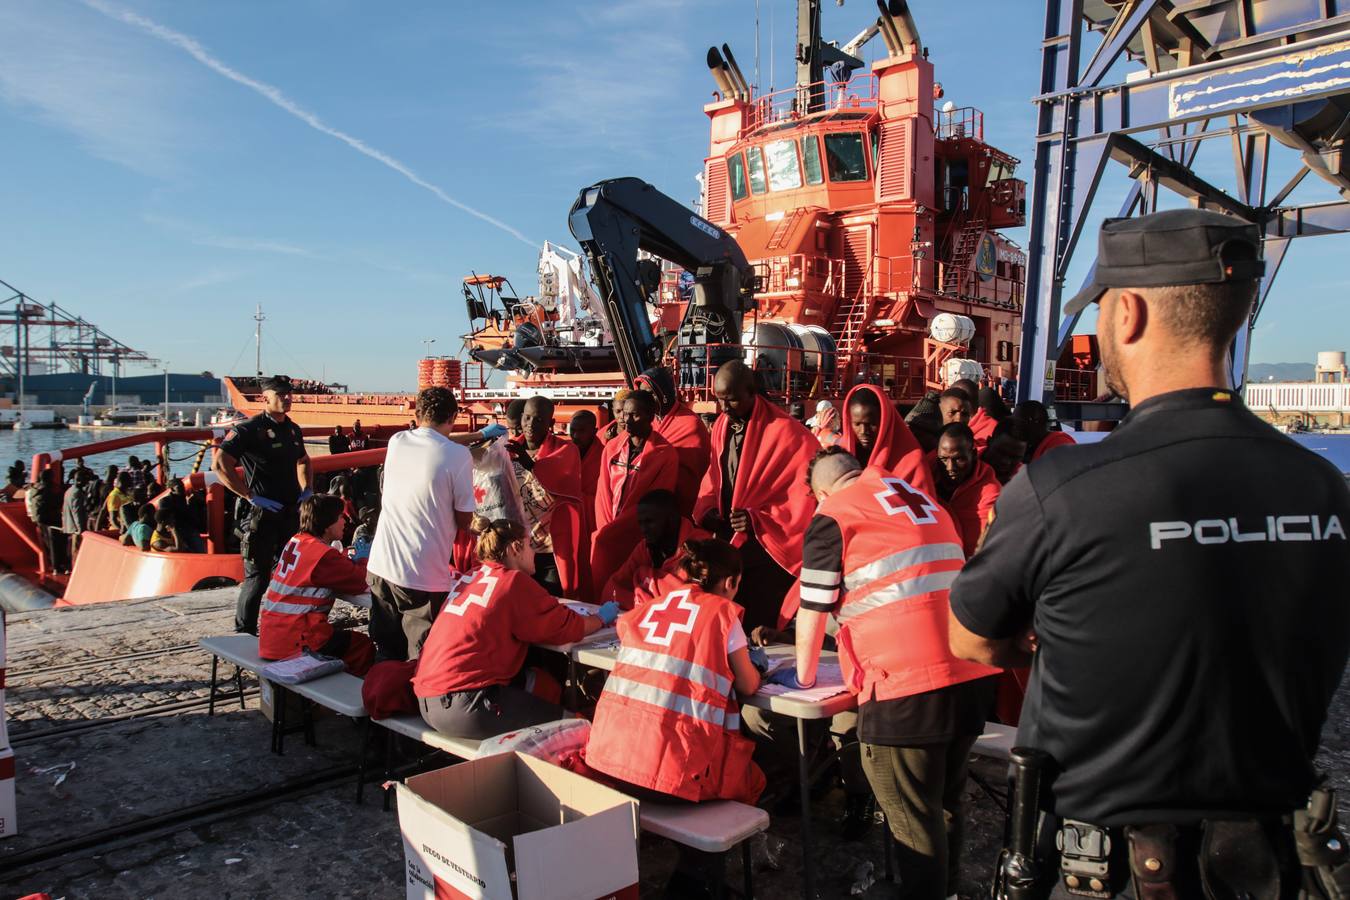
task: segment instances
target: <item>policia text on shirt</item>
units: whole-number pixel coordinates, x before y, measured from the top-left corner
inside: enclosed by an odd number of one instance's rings
[[[1013,822],[1000,876],[1006,897],[1244,897],[1343,896],[1350,883],[1347,849],[1313,763],[1328,710],[1350,654],[1350,541],[1350,492],[1336,468],[1259,420],[1228,386],[1229,346],[1246,323],[1262,270],[1259,229],[1223,213],[1178,209],[1104,224],[1093,283],[1066,306],[1066,314],[1099,302],[1098,333],[1104,378],[1132,407],[1118,427],[1102,442],[1061,448],[1028,465],[1002,491],[983,547],[970,559],[951,589],[949,640],[956,656],[997,665],[1032,665],[1019,726]]]

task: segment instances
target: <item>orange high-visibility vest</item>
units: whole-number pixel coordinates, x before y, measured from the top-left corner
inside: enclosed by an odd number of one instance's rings
[[[959,660],[948,649],[949,588],[966,560],[961,538],[950,517],[937,501],[881,469],[867,468],[853,484],[826,498],[817,511],[837,522],[843,537],[843,600],[836,614],[841,626],[837,639],[844,680],[861,702],[901,698],[999,673],[999,669]]]
[[[259,655],[265,659],[281,659],[293,656],[305,648],[316,652],[328,642],[334,630],[328,619],[335,593],[331,589],[313,586],[310,581],[314,568],[330,549],[329,545],[309,534],[299,532],[286,544],[279,556],[261,606],[259,625]]]
[[[589,767],[632,784],[693,801],[728,799],[754,804],[765,785],[765,777],[752,760],[753,743],[739,733],[739,707],[733,693],[734,677],[727,654],[728,635],[739,616],[739,608],[730,601],[687,584],[618,618],[617,627],[622,649],[597,705],[584,761]]]

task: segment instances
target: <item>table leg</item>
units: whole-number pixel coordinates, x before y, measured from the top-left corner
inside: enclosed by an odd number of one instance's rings
[[[213,655],[212,660],[211,679],[210,692],[208,706],[208,715],[213,717],[217,691],[217,675],[219,658]]]
[[[815,900],[815,864],[812,854],[812,835],[810,790],[809,755],[805,720],[797,718],[796,723],[799,751],[799,771],[802,813],[801,832],[802,856],[802,882],[803,896],[808,900]]]

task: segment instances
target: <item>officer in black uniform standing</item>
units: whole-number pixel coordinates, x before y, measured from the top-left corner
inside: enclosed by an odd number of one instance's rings
[[[1103,224],[1094,282],[1064,308],[1069,313],[1099,302],[1098,337],[1107,385],[1132,405],[1123,423],[1103,442],[1058,450],[1031,464],[1004,488],[985,541],[951,588],[950,644],[957,657],[998,665],[1034,667],[1017,743],[1037,751],[1024,771],[1040,769],[1042,821],[1034,855],[1004,868],[1009,896],[1282,897],[1297,891],[1301,861],[1350,878],[1345,847],[1313,766],[1321,730],[1350,651],[1350,542],[1350,494],[1340,471],[1254,416],[1228,386],[1227,355],[1238,328],[1245,327],[1262,270],[1257,227],[1214,211],[1178,210]],[[1301,830],[1323,830],[1298,854],[1291,823]]]
[[[241,585],[236,612],[236,631],[257,634],[260,603],[280,550],[298,529],[298,503],[312,495],[312,469],[300,427],[289,418],[292,388],[289,377],[277,375],[263,381],[264,411],[229,431],[216,454],[212,469],[227,488],[248,500],[252,510],[240,524],[245,578]],[[245,476],[240,479],[235,468],[242,464]]]

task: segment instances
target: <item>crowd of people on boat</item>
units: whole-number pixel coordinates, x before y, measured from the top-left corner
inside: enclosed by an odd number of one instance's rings
[[[199,492],[190,495],[180,480],[160,478],[155,461],[132,456],[124,466],[109,464],[101,476],[78,457],[62,482],[59,470],[50,467],[31,482],[24,462],[18,459],[9,467],[5,486],[0,492],[7,500],[23,494],[26,510],[56,574],[70,574],[85,530],[114,534],[123,544],[145,550],[192,553],[206,552],[201,535],[205,528],[205,497]]]

